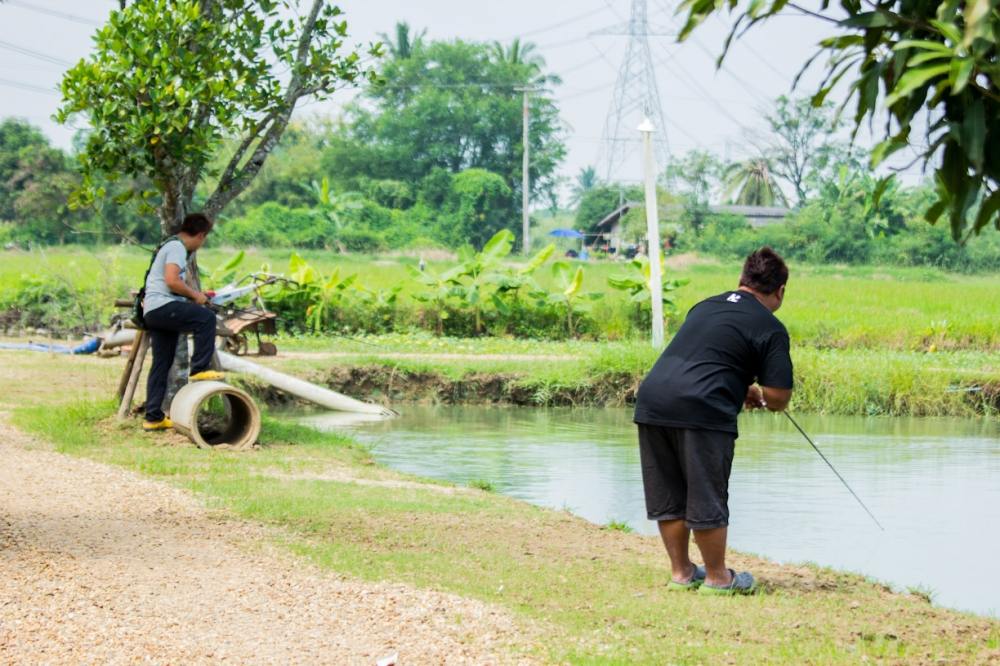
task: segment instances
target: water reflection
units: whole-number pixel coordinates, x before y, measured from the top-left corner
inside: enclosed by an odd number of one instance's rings
[[[932,590],[940,604],[996,615],[1000,605],[1000,577],[978,576],[972,585],[969,573],[1000,557],[1000,424],[989,420],[798,417],[801,424],[887,529],[882,533],[823,462],[783,417],[762,414],[742,417],[731,486],[731,545],[742,550],[762,554],[782,562],[809,561],[864,573],[900,587],[919,586]],[[318,428],[349,429],[354,436],[372,445],[377,459],[395,469],[461,484],[477,479],[489,480],[499,491],[549,508],[566,508],[594,522],[625,521],[639,532],[655,534],[655,526],[645,520],[637,444],[629,410],[507,409],[500,408],[408,407],[403,417],[389,421],[345,425],[341,417],[318,413],[303,419]]]

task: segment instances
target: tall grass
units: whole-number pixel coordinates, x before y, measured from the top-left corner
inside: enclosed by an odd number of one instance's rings
[[[794,343],[821,348],[856,348],[904,350],[951,349],[1000,350],[1000,294],[997,275],[958,275],[925,268],[815,267],[792,265],[786,303],[778,315],[788,327]],[[113,299],[138,286],[149,257],[136,247],[90,248],[65,247],[28,252],[0,252],[0,310],[23,283],[23,275],[38,275],[72,286],[73,298],[86,302],[86,310],[108,317]],[[402,284],[401,301],[406,304],[417,287],[406,268],[418,261],[415,257],[381,257],[345,256],[323,251],[301,252],[310,263],[327,272],[338,266],[342,274],[358,273],[359,283],[378,290]],[[630,327],[623,295],[607,287],[607,278],[623,268],[617,263],[586,264],[584,289],[605,292],[605,298],[597,303],[594,314],[603,337],[615,340],[637,335]],[[690,278],[691,283],[676,293],[681,314],[701,299],[736,286],[740,265],[692,262],[667,269],[670,276]],[[242,266],[247,272],[264,268],[279,272],[287,269],[289,251],[250,249]],[[201,264],[209,269],[224,262],[234,252],[210,247],[203,251]],[[544,284],[549,278],[544,269],[538,275]],[[441,268],[448,262],[430,262],[432,267]]]

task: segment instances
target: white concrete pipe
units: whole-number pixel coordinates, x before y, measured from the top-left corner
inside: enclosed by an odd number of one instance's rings
[[[257,440],[261,429],[261,416],[259,408],[249,394],[238,388],[218,381],[205,381],[185,384],[174,396],[170,409],[170,417],[176,430],[187,436],[201,449],[224,444],[237,448],[251,447]],[[220,415],[212,414],[213,418],[208,422],[204,419],[199,424],[199,415],[210,399],[217,397],[221,399],[224,413]]]
[[[223,370],[253,375],[279,389],[313,403],[332,410],[377,415],[385,417],[399,416],[393,410],[379,405],[363,402],[303,380],[265,367],[222,351],[217,351]]]

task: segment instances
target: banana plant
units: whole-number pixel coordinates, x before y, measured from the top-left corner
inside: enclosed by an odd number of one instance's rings
[[[475,333],[482,333],[482,316],[483,308],[489,289],[495,282],[495,273],[512,250],[515,239],[514,233],[506,229],[500,229],[486,244],[479,253],[466,252],[459,256],[463,259],[458,268],[458,273],[452,281],[456,295],[460,296],[463,302],[472,309],[475,323]]]
[[[626,273],[609,276],[608,283],[612,288],[629,293],[629,301],[636,304],[640,314],[646,314],[651,312],[652,295],[651,288],[651,269],[649,260],[645,257],[639,257],[626,264],[630,271]],[[664,277],[662,283],[662,300],[664,308],[664,318],[669,319],[677,315],[677,305],[673,292],[690,282],[688,278],[668,279]],[[661,258],[661,275],[665,275],[664,264]]]
[[[341,278],[340,269],[336,268],[330,275],[325,276],[294,252],[290,260],[290,278],[295,284],[293,291],[304,302],[307,325],[312,332],[319,333],[331,312],[342,303],[348,290],[355,282],[357,278],[356,273]]]
[[[488,280],[496,286],[491,298],[494,306],[503,317],[511,317],[518,306],[521,302],[522,290],[527,289],[531,295],[537,295],[544,292],[534,279],[535,272],[550,259],[556,249],[554,244],[550,244],[535,254],[528,263],[518,267],[496,272],[489,276]]]
[[[332,191],[327,177],[323,177],[319,183],[312,181],[311,189],[316,199],[316,210],[320,217],[330,223],[335,230],[339,231],[348,226],[348,219],[350,211],[358,210],[363,207],[361,194],[354,192],[337,193]]]
[[[245,259],[245,252],[241,250],[220,267],[210,271],[200,271],[205,285],[211,288],[221,287],[230,284],[235,278],[236,274],[236,270]]]
[[[412,266],[408,266],[411,277],[427,289],[413,293],[414,300],[430,305],[436,317],[436,335],[443,335],[444,323],[449,317],[448,310],[448,300],[459,295],[456,283],[462,267],[459,265],[439,273],[428,266],[423,272]]]
[[[549,303],[563,309],[566,317],[567,331],[570,337],[575,337],[578,321],[573,315],[583,315],[590,311],[592,302],[601,299],[604,294],[597,292],[584,292],[582,288],[584,276],[583,266],[578,266],[574,272],[572,266],[566,261],[557,261],[551,267],[557,290],[549,294],[547,299]]]

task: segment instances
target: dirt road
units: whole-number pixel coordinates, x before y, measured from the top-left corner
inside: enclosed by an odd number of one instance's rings
[[[0,415],[0,663],[230,663],[375,664],[378,659],[398,652],[400,663],[498,663],[514,661],[508,646],[519,636],[512,620],[497,609],[455,596],[413,589],[402,585],[366,583],[325,573],[277,550],[267,529],[212,515],[190,494],[115,468],[56,454],[8,425]]]

